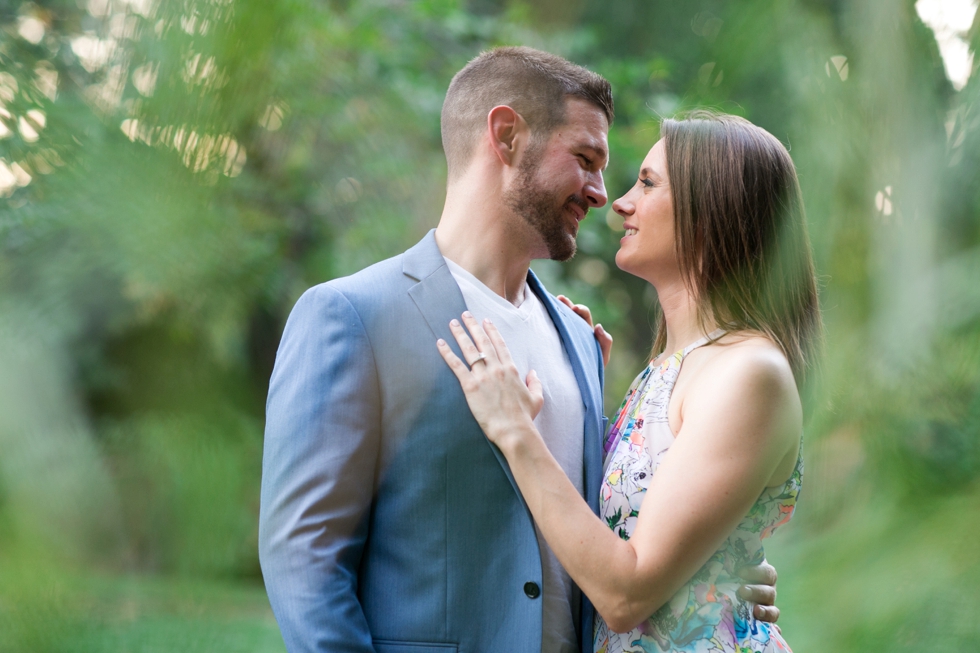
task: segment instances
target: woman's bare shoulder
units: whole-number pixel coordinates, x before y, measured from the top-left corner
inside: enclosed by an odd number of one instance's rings
[[[678,427],[685,421],[684,414],[692,411],[714,414],[718,411],[757,412],[775,411],[780,417],[772,416],[785,428],[795,429],[798,422],[802,428],[802,411],[793,373],[788,361],[780,348],[765,335],[748,332],[727,334],[714,343],[691,352],[676,388]]]
[[[738,385],[762,383],[766,385],[773,384],[790,389],[795,393],[795,382],[789,362],[780,347],[765,335],[760,333],[743,331],[724,335],[720,339],[709,345],[692,352],[689,363],[693,363],[689,383],[698,381],[716,383],[739,381]]]

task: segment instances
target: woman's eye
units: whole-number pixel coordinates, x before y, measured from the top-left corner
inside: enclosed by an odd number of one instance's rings
[[[645,186],[645,187],[650,188],[654,187],[655,185],[650,179],[646,178],[642,178],[638,180]]]

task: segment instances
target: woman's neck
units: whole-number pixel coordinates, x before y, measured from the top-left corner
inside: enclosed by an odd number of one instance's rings
[[[670,354],[676,352],[695,341],[714,331],[718,326],[709,318],[703,325],[699,318],[697,304],[692,293],[683,282],[676,282],[664,288],[657,288],[658,297],[666,322],[666,336],[665,353]]]

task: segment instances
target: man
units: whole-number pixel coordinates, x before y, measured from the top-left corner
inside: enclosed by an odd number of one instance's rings
[[[610,87],[600,76],[552,55],[527,48],[501,48],[480,54],[452,79],[442,112],[442,130],[449,177],[445,207],[437,228],[409,251],[350,276],[313,287],[298,302],[285,326],[268,399],[260,527],[260,557],[270,600],[290,653],[308,651],[402,653],[458,652],[591,653],[592,612],[539,536],[500,452],[487,441],[470,413],[458,383],[434,346],[438,337],[454,343],[447,325],[468,308],[479,318],[491,317],[503,332],[520,366],[541,372],[547,402],[537,423],[557,459],[595,511],[601,470],[603,355],[589,325],[546,292],[528,268],[532,258],[570,259],[580,220],[607,201],[602,174],[608,157],[607,132],[614,115]]]

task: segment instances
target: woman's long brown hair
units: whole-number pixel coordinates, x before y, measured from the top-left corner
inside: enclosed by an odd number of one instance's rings
[[[661,126],[674,209],[675,245],[682,273],[695,298],[703,328],[710,320],[729,332],[750,330],[763,333],[783,349],[798,384],[802,385],[820,340],[821,318],[802,196],[794,165],[785,147],[772,135],[740,117],[700,110],[679,120],[665,119]],[[653,347],[654,354],[662,352],[666,344],[666,321],[661,313]]]

